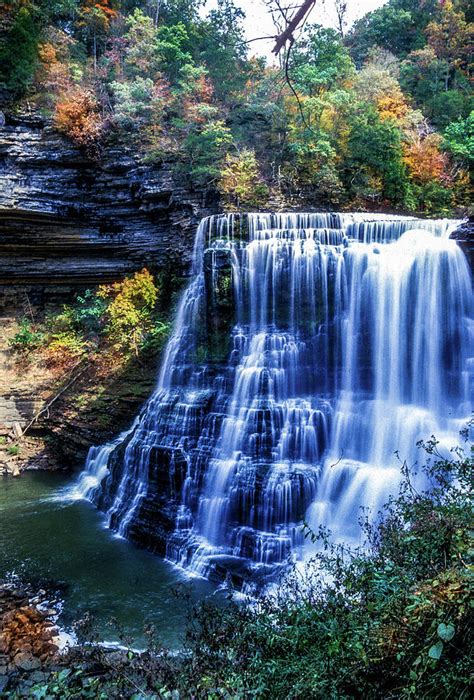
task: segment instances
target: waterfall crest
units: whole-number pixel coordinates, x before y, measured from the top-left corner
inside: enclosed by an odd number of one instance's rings
[[[400,458],[414,465],[418,456],[416,441],[434,436],[451,448],[470,413],[472,370],[473,308],[470,271],[464,254],[448,236],[457,223],[379,215],[310,213],[227,215],[206,218],[200,223],[195,242],[193,276],[179,306],[174,332],[166,350],[157,389],[129,430],[110,444],[91,450],[78,490],[105,511],[108,525],[122,535],[157,551],[193,573],[243,580],[269,574],[292,553],[300,557],[303,545],[301,524],[305,518],[315,530],[323,524],[345,539],[357,537],[359,507],[368,506],[375,513],[400,482]]]

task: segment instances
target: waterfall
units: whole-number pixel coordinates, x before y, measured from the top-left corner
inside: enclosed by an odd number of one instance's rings
[[[472,374],[473,309],[470,271],[464,253],[448,236],[458,222],[363,214],[274,214],[223,215],[204,219],[197,230],[192,279],[182,298],[156,390],[130,429],[108,445],[91,449],[86,468],[76,488],[106,513],[107,525],[121,535],[158,552],[192,573],[241,581],[270,575],[291,556],[303,555],[302,521],[306,520],[315,529],[324,524],[342,539],[356,538],[361,505],[375,513],[401,481],[400,459],[413,466],[418,457],[417,441],[435,435],[447,449],[457,443],[459,431],[469,417]]]

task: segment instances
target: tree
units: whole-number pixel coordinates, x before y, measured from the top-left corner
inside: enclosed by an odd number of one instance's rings
[[[230,130],[222,119],[212,119],[203,125],[197,125],[192,128],[184,140],[183,145],[184,151],[188,164],[186,168],[192,181],[198,186],[207,186],[217,180],[220,174],[221,164],[229,147],[233,140]]]
[[[111,0],[84,0],[79,10],[78,27],[84,30],[87,40],[91,42],[92,46],[94,65],[94,72],[97,68],[97,62],[99,47],[99,42],[102,41],[109,30],[112,20],[117,17],[117,12],[111,5]]]
[[[354,75],[354,67],[352,61],[338,34],[335,30],[322,27],[318,25],[308,27],[302,39],[297,42],[291,51],[289,64],[291,73],[291,78],[296,88],[305,94],[316,95],[331,87],[342,85]]]
[[[61,132],[65,134],[79,145],[85,148],[91,154],[95,154],[103,132],[103,121],[99,111],[99,106],[97,100],[91,91],[81,87],[77,86],[60,95],[56,104],[53,120],[55,127]]]
[[[338,30],[341,36],[344,36],[347,22],[346,17],[348,6],[347,0],[333,0],[333,3],[336,15],[337,20]]]
[[[368,56],[370,49],[374,46],[386,49],[402,59],[411,51],[420,48],[425,44],[424,29],[438,9],[438,0],[390,0],[385,5],[367,14],[355,23],[347,37],[347,41],[351,54],[357,65],[361,66]]]
[[[155,50],[161,68],[172,84],[178,81],[182,68],[187,65],[193,65],[193,59],[190,50],[190,38],[186,27],[184,23],[180,22],[174,25],[163,25],[159,27],[156,37]]]
[[[474,24],[467,22],[463,13],[456,11],[451,1],[447,0],[443,2],[440,17],[429,23],[426,28],[426,33],[429,46],[433,49],[438,59],[445,61],[448,67],[445,77],[445,90],[448,90],[450,78],[455,79],[457,69],[467,71],[471,55],[471,48],[474,37]]]
[[[159,72],[161,66],[157,48],[157,31],[151,18],[145,15],[140,9],[136,9],[133,13],[126,18],[126,23],[127,31],[124,36],[125,44],[123,48],[123,63],[125,76],[132,79],[139,76],[143,79],[154,79],[155,75]]]
[[[227,153],[218,183],[218,189],[222,194],[227,204],[238,209],[254,209],[263,205],[268,197],[268,188],[262,181],[254,151],[245,149],[235,155]]]
[[[423,138],[415,135],[407,142],[403,146],[403,161],[408,168],[409,176],[416,182],[420,184],[424,184],[431,181],[437,181],[446,180],[447,160],[440,149],[441,143],[441,138],[438,134],[432,133]]]
[[[169,100],[168,84],[162,77],[154,81],[150,78],[144,78],[137,76],[134,80],[123,82],[112,82],[111,87],[115,100],[115,106],[114,113],[117,124],[124,130],[139,131],[142,127],[152,125],[156,128],[161,129],[164,112]]]
[[[384,198],[396,205],[406,207],[410,205],[410,190],[406,166],[403,161],[403,155],[400,130],[390,121],[382,121],[378,113],[372,106],[352,118],[350,137],[348,141],[348,159],[346,163],[348,184],[350,188],[355,188],[357,195],[362,196],[367,192],[369,199],[378,198]]]
[[[444,149],[451,153],[456,159],[462,163],[468,164],[474,160],[474,111],[465,119],[461,119],[448,125],[444,132],[442,145]]]
[[[122,281],[109,285],[103,285],[99,289],[96,297],[107,301],[107,306],[105,311],[106,331],[111,341],[119,350],[132,351],[137,355],[140,346],[153,327],[152,314],[158,298],[158,290],[149,271],[145,268]]]
[[[10,23],[5,32],[5,37],[0,43],[0,84],[3,83],[12,94],[17,97],[23,94],[31,85],[38,58],[38,44],[40,33],[39,27],[35,16],[35,7],[28,3],[24,6],[15,7],[10,17]]]
[[[246,59],[246,47],[244,41],[244,32],[242,22],[245,16],[242,10],[231,0],[218,0],[217,8],[210,11],[205,21],[200,27],[200,40],[198,49],[200,58],[205,64],[216,90],[216,94],[220,99],[225,100],[231,95],[235,101],[238,91],[243,89],[247,75]]]

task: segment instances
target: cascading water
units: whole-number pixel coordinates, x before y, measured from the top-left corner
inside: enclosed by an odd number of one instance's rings
[[[301,553],[303,518],[315,529],[325,524],[344,540],[356,536],[360,506],[376,509],[397,489],[400,478],[399,456],[410,464],[416,462],[416,441],[434,435],[451,448],[469,413],[472,322],[471,274],[463,252],[447,236],[457,222],[429,221],[379,215],[299,214],[250,214],[213,217],[202,220],[196,236],[193,276],[181,302],[156,391],[130,430],[109,445],[92,449],[78,489],[106,512],[108,525],[122,535],[164,554],[170,560],[195,573],[245,579],[269,573],[292,553]]]

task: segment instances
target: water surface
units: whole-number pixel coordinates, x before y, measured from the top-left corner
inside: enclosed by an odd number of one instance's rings
[[[124,539],[119,538],[103,527],[101,514],[87,501],[64,500],[63,495],[71,482],[71,477],[47,472],[29,472],[16,479],[0,477],[0,578],[11,572],[15,572],[26,581],[45,580],[64,585],[64,607],[59,621],[68,631],[73,620],[88,611],[92,614],[102,639],[109,642],[118,641],[118,631],[108,623],[115,617],[137,646],[144,643],[143,628],[146,622],[153,623],[161,640],[168,645],[177,646],[182,638],[186,619],[186,604],[174,594],[176,590],[185,587],[194,601],[212,595],[217,601],[221,596],[209,582],[196,578],[184,578],[180,571],[157,556],[137,548]]]

